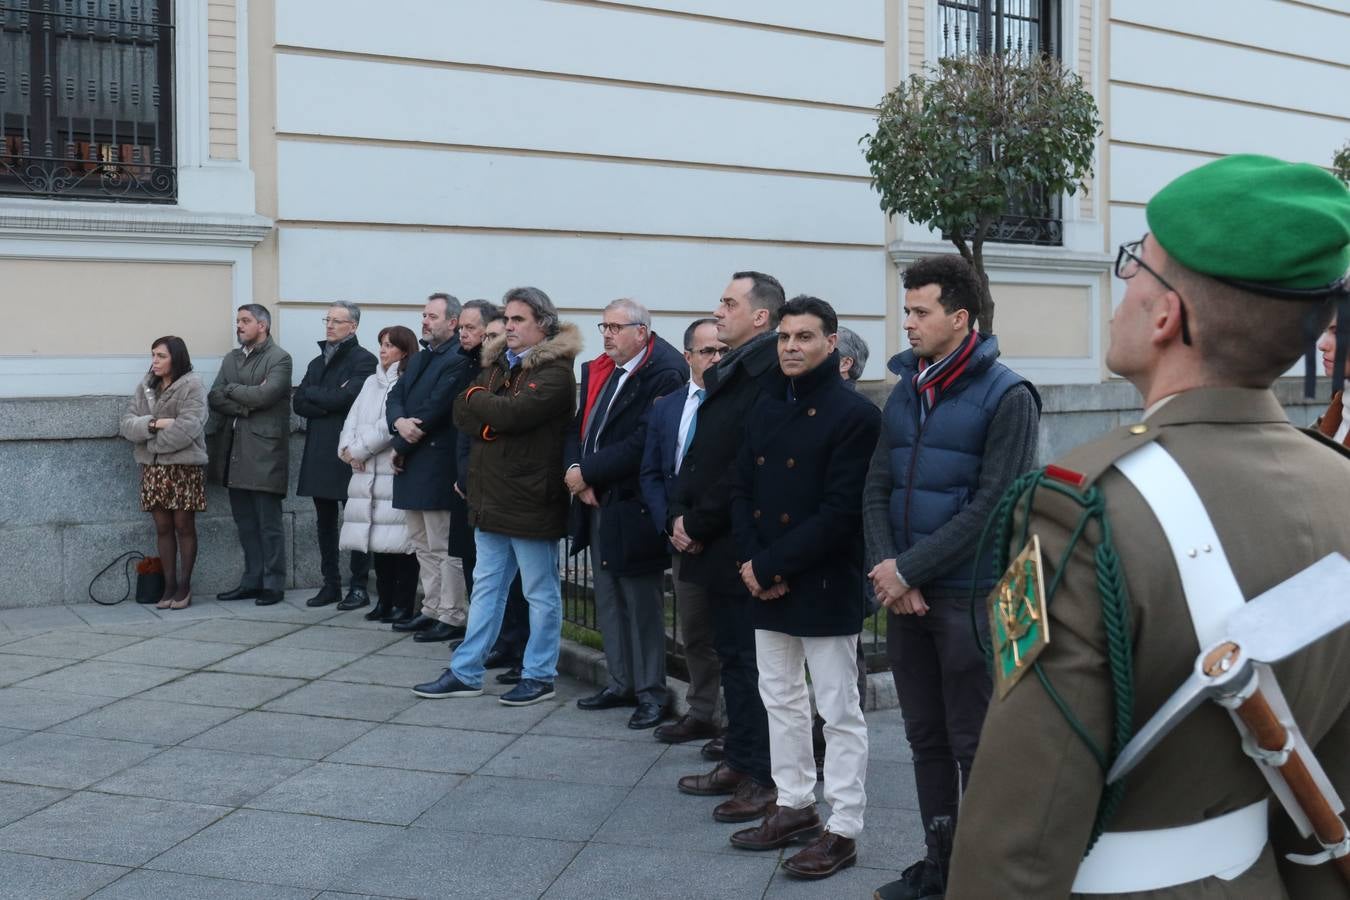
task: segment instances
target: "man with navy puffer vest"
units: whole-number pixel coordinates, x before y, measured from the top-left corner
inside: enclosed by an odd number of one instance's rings
[[[958,255],[921,258],[904,272],[905,328],[911,347],[888,362],[898,381],[883,410],[881,436],[870,465],[863,498],[867,564],[876,599],[888,609],[888,652],[912,756],[928,854],[877,893],[887,900],[927,897],[941,891],[939,841],[929,827],[936,816],[956,817],[960,794],[967,782],[993,684],[973,631],[970,604],[974,587],[983,642],[989,641],[982,601],[999,578],[989,554],[976,559],[977,543],[990,512],[1011,482],[1035,465],[1040,398],[1029,381],[998,362],[998,339],[974,330],[982,290],[977,272]]]

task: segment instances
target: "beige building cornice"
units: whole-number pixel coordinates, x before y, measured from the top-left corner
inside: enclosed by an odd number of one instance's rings
[[[167,206],[64,203],[58,205],[0,202],[0,240],[76,241],[87,240],[166,244],[206,244],[220,246],[253,247],[271,233],[274,226],[272,220],[256,214],[217,213],[198,213]]]
[[[1109,271],[1115,259],[1114,254],[1068,250],[1061,248],[1024,245],[986,244],[983,251],[984,262],[987,268],[1099,274]],[[925,256],[956,252],[954,246],[947,242],[939,243],[901,240],[890,243],[887,248],[890,259],[899,268]]]

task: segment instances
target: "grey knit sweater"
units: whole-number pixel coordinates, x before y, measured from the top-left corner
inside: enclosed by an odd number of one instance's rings
[[[928,582],[974,554],[979,537],[994,506],[1012,481],[1035,466],[1038,441],[1039,411],[1030,391],[1020,384],[1008,390],[1000,402],[987,432],[978,488],[967,505],[936,532],[911,546],[903,555],[898,554],[890,522],[889,505],[893,484],[884,430],[871,461],[863,496],[864,529],[868,571],[883,559],[894,558],[904,580],[924,592],[925,600],[965,600],[970,596],[966,589],[928,592]]]

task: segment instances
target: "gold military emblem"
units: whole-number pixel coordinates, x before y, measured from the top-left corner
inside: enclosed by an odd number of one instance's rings
[[[1034,661],[1050,642],[1039,537],[1033,535],[1029,543],[1012,561],[988,599],[995,683],[999,699],[1003,698],[1030,668]]]

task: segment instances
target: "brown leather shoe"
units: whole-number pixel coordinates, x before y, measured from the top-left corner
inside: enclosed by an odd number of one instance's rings
[[[806,879],[819,879],[827,877],[839,870],[854,865],[857,857],[855,840],[837,835],[827,830],[813,842],[783,863],[784,870],[796,877]]]
[[[696,718],[688,713],[680,718],[677,722],[660,726],[654,731],[654,737],[659,741],[671,744],[677,744],[699,739],[717,738],[721,731],[714,723]]]
[[[803,809],[784,808],[772,803],[763,822],[755,827],[738,831],[731,835],[730,844],[748,850],[768,850],[784,847],[801,835],[810,834],[814,836],[822,824],[814,804]]]
[[[706,759],[713,761],[719,761],[725,759],[724,738],[719,736],[707,742],[701,749],[701,755]]]
[[[720,762],[708,773],[701,775],[692,775],[681,777],[676,784],[682,793],[701,796],[729,795],[734,793],[741,784],[749,780],[748,775],[732,769],[724,762]]]
[[[736,789],[731,799],[725,801],[714,808],[713,817],[716,821],[728,823],[748,822],[766,816],[770,807],[774,805],[777,795],[776,788],[763,786],[746,776]]]

